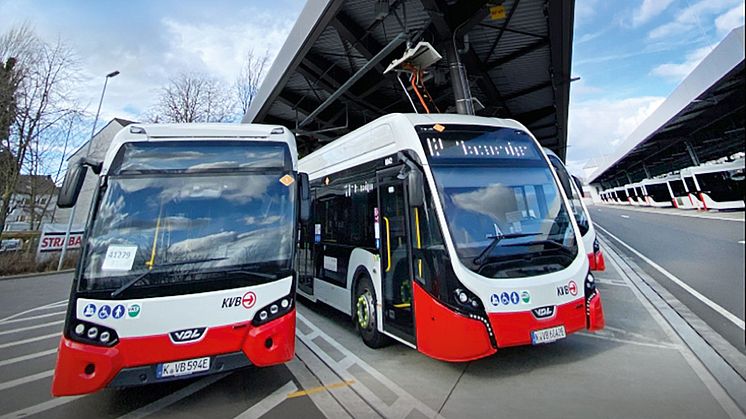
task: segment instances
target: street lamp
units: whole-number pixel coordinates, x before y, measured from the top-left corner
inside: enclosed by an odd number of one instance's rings
[[[93,125],[91,136],[86,149],[85,157],[88,157],[96,130],[97,120],[98,120],[107,85],[109,79],[115,77],[121,73],[117,70],[116,70],[106,75],[105,80]],[[66,252],[77,205],[74,205],[71,209],[68,225],[66,231],[65,237],[58,264],[57,271],[61,270],[64,260]]]

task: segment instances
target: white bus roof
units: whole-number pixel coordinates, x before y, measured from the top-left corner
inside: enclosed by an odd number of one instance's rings
[[[408,114],[394,113],[379,118],[335,140],[329,144],[301,159],[299,166],[300,170],[308,173],[312,180],[328,173],[336,172],[378,158],[387,156],[401,150],[410,149],[415,150],[423,164],[427,164],[427,160],[418,137],[415,132],[413,127],[419,125],[452,124],[477,125],[516,128],[528,132],[526,127],[514,120],[455,114]]]
[[[205,123],[165,124],[141,124],[137,123],[122,128],[112,140],[103,162],[102,175],[106,175],[113,160],[123,144],[131,142],[164,141],[205,141],[221,139],[283,142],[288,144],[292,156],[293,168],[297,167],[297,154],[295,138],[291,131],[284,127],[279,125],[251,124]]]
[[[681,170],[681,176],[689,176],[692,174],[700,174],[743,169],[746,167],[746,159],[742,158],[729,162],[706,163],[702,165],[689,167]]]

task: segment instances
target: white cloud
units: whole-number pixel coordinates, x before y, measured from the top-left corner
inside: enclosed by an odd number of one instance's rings
[[[588,22],[591,18],[595,16],[598,4],[598,0],[580,0],[575,3],[575,22],[576,26],[582,25]]]
[[[646,23],[667,9],[673,0],[643,0],[643,1],[639,8],[635,10],[632,19],[632,23],[633,27],[636,27]]]
[[[674,82],[678,82],[682,80],[693,71],[696,66],[711,52],[715,45],[709,45],[695,50],[687,54],[684,62],[678,63],[666,63],[658,65],[651,70],[651,75],[662,77]]]
[[[575,169],[589,159],[613,153],[614,149],[630,135],[666,98],[655,96],[644,96],[616,100],[612,99],[600,99],[581,101],[571,101],[569,117],[568,136],[568,160],[574,161],[573,165]]]
[[[744,25],[744,17],[746,6],[745,2],[740,4],[727,11],[727,12],[717,17],[715,21],[715,25],[719,34],[726,34],[735,28]]]
[[[696,30],[703,35],[711,20],[717,15],[737,5],[742,3],[742,0],[699,0],[678,12],[673,20],[657,27],[649,32],[648,37],[652,40],[657,40],[669,37],[680,36],[692,30]]]

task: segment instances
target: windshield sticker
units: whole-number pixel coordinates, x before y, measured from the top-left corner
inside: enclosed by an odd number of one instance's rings
[[[120,305],[115,306],[112,312],[112,317],[115,319],[119,319],[123,317],[126,311],[123,305],[119,304]]]
[[[530,294],[528,291],[522,291],[521,294],[521,299],[523,302],[524,303],[529,304],[531,299]]]
[[[280,183],[281,183],[287,187],[288,187],[295,182],[294,178],[288,174],[285,175],[279,179]]]
[[[439,133],[444,131],[445,130],[445,126],[436,123],[432,128]]]
[[[105,258],[101,268],[102,271],[127,271],[131,270],[138,248],[137,246],[131,246],[111,245],[108,246]]]

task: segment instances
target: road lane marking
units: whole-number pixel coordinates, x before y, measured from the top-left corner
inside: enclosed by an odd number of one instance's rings
[[[0,383],[0,391],[8,389],[31,382],[50,377],[55,373],[53,369],[38,373],[5,382]]]
[[[38,352],[0,361],[0,367],[20,362],[45,356],[53,354],[57,352],[56,348],[49,350]]]
[[[8,334],[16,333],[25,331],[30,330],[48,327],[64,323],[64,319],[59,321],[49,322],[37,325],[23,327],[4,331],[0,331],[0,336]]]
[[[76,400],[85,396],[74,396],[70,397],[62,397],[56,398],[10,413],[0,416],[0,419],[17,419],[41,413]]]
[[[60,303],[68,301],[63,299],[62,301],[54,302],[43,306],[37,307],[32,308],[6,317],[2,319],[0,319],[0,323],[2,323],[12,319],[14,319],[28,313],[47,309],[58,308]]]
[[[55,316],[62,315],[66,313],[65,311],[61,311],[61,312],[50,313],[41,315],[33,316],[29,317],[17,318],[10,320],[0,322],[0,325],[2,325],[20,322],[24,321],[33,320]]]
[[[741,244],[745,244],[745,242],[746,241],[742,240],[737,243]]]
[[[599,225],[594,225],[607,235],[612,238],[658,271],[693,296],[731,322],[742,330],[746,330],[745,322],[722,307],[697,291],[656,263]]]
[[[633,208],[622,207],[618,207],[614,206],[608,208],[614,209],[630,211],[642,212],[646,213],[662,215],[671,215],[685,217],[696,218],[725,221],[746,222],[746,219],[731,218],[715,216],[709,216],[698,214],[681,213],[670,211],[658,211]],[[597,209],[597,211],[601,212],[601,209]],[[683,209],[678,211],[684,211]]]
[[[155,401],[138,409],[119,417],[119,419],[138,419],[155,413],[205,388],[226,377],[229,373],[222,373],[208,376],[185,387],[169,395]]]
[[[577,335],[582,336],[589,337],[597,339],[610,341],[618,343],[628,344],[640,346],[649,347],[660,349],[665,349],[680,350],[676,346],[652,343],[643,342],[619,338],[612,336],[608,335],[604,335],[596,333],[586,332],[576,332]]]
[[[416,411],[430,418],[444,418],[440,414],[418,399],[413,396],[400,386],[338,342],[301,314],[297,313],[297,319],[304,323],[311,331],[307,336],[300,333],[295,334],[303,344],[340,378],[345,381],[358,381],[349,387],[373,409],[384,417],[406,417]],[[351,373],[348,368],[355,365],[371,376],[390,391],[396,395],[397,399],[390,405],[385,402]],[[343,358],[337,361],[316,344],[311,336],[319,336],[342,354]]]
[[[352,419],[348,412],[344,409],[339,401],[333,396],[331,392],[320,392],[307,395],[326,418]],[[300,357],[296,356],[285,364],[290,371],[303,388],[315,388],[320,382],[319,372],[311,372],[311,364],[300,361]],[[304,347],[304,345],[298,338],[296,341],[296,348]],[[298,351],[296,351],[296,355],[298,355]]]
[[[61,335],[61,332],[57,332],[51,334],[30,338],[18,341],[8,343],[0,344],[0,349],[4,349],[6,348],[20,345],[33,342],[42,340]]]
[[[287,398],[293,398],[311,395],[319,392],[339,388],[349,386],[355,383],[354,379],[324,386],[319,386],[315,387],[305,390],[296,391],[287,395]]]
[[[630,217],[627,215],[621,215],[621,218],[629,219]]]
[[[291,393],[296,392],[297,386],[291,381],[283,386],[242,413],[235,417],[235,419],[258,419],[272,410],[288,398]]]

